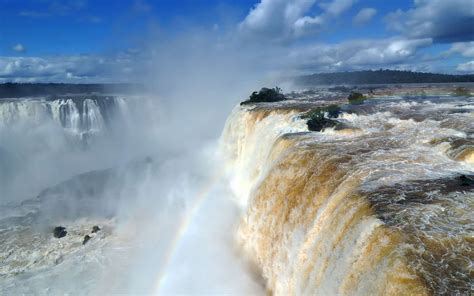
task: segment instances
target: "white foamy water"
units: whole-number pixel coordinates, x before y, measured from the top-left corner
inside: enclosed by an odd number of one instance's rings
[[[464,97],[388,97],[371,100],[359,106],[346,106],[340,120],[350,128],[340,130],[328,129],[322,132],[301,133],[299,129],[291,129],[298,120],[291,108],[274,106],[252,110],[237,109],[228,122],[224,142],[238,143],[230,156],[235,166],[230,171],[237,172],[231,182],[246,184],[237,186],[236,194],[245,200],[244,214],[238,231],[239,241],[247,256],[260,268],[270,290],[279,295],[297,294],[336,295],[423,294],[466,293],[473,291],[472,270],[472,241],[474,221],[471,215],[474,195],[472,185],[462,185],[462,175],[472,175],[474,171],[470,156],[474,142],[473,99]],[[296,102],[293,110],[300,108]],[[240,118],[248,119],[239,123]]]
[[[103,167],[84,166],[85,174],[68,177],[42,188],[22,202],[11,202],[0,207],[0,234],[0,294],[77,295],[136,294],[264,294],[269,291],[278,295],[355,295],[448,294],[472,292],[472,249],[474,196],[471,187],[462,185],[460,175],[474,175],[471,159],[474,127],[472,98],[430,97],[388,97],[375,99],[358,106],[344,106],[344,112],[338,120],[350,127],[342,130],[328,129],[322,132],[309,132],[300,114],[318,103],[310,100],[234,108],[218,142],[193,149],[182,155],[169,155],[157,149],[151,153],[144,146],[160,148],[153,142],[161,137],[159,113],[149,112],[142,121],[142,132],[137,127],[136,114],[143,114],[139,104],[132,104],[126,99],[114,99],[123,130],[135,132],[124,138],[144,156],[127,164],[102,161],[102,157],[84,158]],[[44,128],[66,133],[108,129],[108,118],[98,103],[82,101],[81,108],[66,101],[57,102],[57,111],[42,113],[44,102],[35,102],[18,116],[13,105],[4,108],[9,115],[3,128],[18,125],[18,118],[49,118],[52,123]],[[128,150],[117,152],[119,140],[111,140],[112,145],[99,144],[109,153],[122,157]],[[52,228],[63,225],[69,233],[61,239],[53,238]],[[78,154],[90,155],[96,146],[93,142]],[[58,147],[68,147],[70,140],[66,139]],[[93,225],[102,229],[92,234]],[[92,237],[83,245],[85,235]],[[109,132],[100,132],[104,140]]]
[[[258,274],[254,274],[240,257],[238,249],[233,247],[234,235],[239,209],[232,199],[223,174],[213,152],[216,148],[196,148],[191,155],[168,155],[158,149],[162,144],[159,115],[154,104],[144,100],[139,103],[125,99],[114,99],[115,110],[95,109],[101,114],[94,114],[85,104],[82,112],[75,101],[70,107],[68,101],[58,102],[59,117],[45,112],[43,123],[37,113],[29,113],[8,121],[3,131],[10,133],[36,120],[54,137],[65,135],[83,126],[84,121],[76,118],[86,116],[86,127],[94,127],[92,118],[102,118],[105,123],[87,146],[77,148],[74,141],[66,137],[63,142],[53,143],[58,150],[49,151],[46,147],[35,147],[35,151],[52,160],[56,151],[78,150],[74,153],[68,152],[67,157],[57,156],[56,161],[84,161],[82,166],[71,166],[81,175],[57,177],[53,180],[41,182],[46,190],[39,190],[30,196],[2,204],[0,224],[1,257],[0,294],[75,295],[136,294],[214,293],[239,294],[262,293],[263,287]],[[66,227],[67,235],[61,238],[52,237],[55,226]],[[53,163],[43,166],[48,175],[55,168]],[[110,161],[108,157],[122,160],[118,165]],[[112,111],[119,113],[116,118],[108,118]],[[91,233],[94,226],[102,228],[96,233]],[[121,135],[114,134],[114,128],[120,128]],[[223,273],[222,266],[233,266]],[[36,106],[37,102],[29,101],[24,103]],[[15,171],[5,171],[16,178]],[[41,134],[43,127],[33,130]],[[86,235],[91,238],[83,245]],[[134,155],[127,155],[127,151],[133,151]],[[18,195],[23,191],[10,191]]]

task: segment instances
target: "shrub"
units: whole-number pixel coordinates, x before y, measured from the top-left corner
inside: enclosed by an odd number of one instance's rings
[[[334,120],[323,117],[313,117],[315,118],[310,118],[307,122],[308,129],[311,131],[318,131],[318,132],[326,128],[332,127],[336,126],[337,122]]]
[[[355,92],[351,92],[347,99],[348,99],[351,104],[356,104],[361,103],[365,100],[365,96],[361,93]]]
[[[275,102],[285,100],[287,99],[280,88],[276,87],[271,89],[269,88],[262,88],[259,92],[255,91],[250,95],[249,100],[242,102],[241,101],[241,105],[252,103],[267,102]]]
[[[326,109],[326,113],[327,112],[329,118],[336,118],[342,113],[341,109],[338,105],[334,104],[331,104],[333,105],[329,105]]]
[[[337,105],[331,105],[327,107],[319,107],[312,110],[301,117],[307,119],[308,119],[307,124],[309,131],[320,131],[325,128],[332,127],[336,126],[338,122],[329,118],[336,118],[340,115],[341,111],[340,107]]]
[[[341,109],[338,105],[334,104],[324,107],[318,107],[311,110],[302,116],[302,118],[312,118],[325,117],[326,113],[328,118],[336,118],[342,113]]]

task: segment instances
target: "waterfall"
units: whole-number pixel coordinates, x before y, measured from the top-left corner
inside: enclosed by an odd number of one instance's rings
[[[127,100],[122,98],[114,97],[72,97],[74,98],[38,99],[24,99],[4,101],[0,101],[0,126],[6,127],[18,124],[40,124],[49,121],[62,128],[66,134],[70,135],[78,139],[82,139],[86,136],[97,135],[107,132],[108,126],[114,116],[123,116],[126,109]]]
[[[13,200],[20,200],[31,197],[46,186],[59,182],[73,174],[100,167],[100,163],[111,163],[116,155],[121,152],[113,153],[111,148],[115,146],[111,141],[123,138],[134,129],[134,114],[129,114],[128,109],[129,105],[139,105],[141,100],[131,97],[99,96],[83,95],[85,96],[30,98],[0,100],[0,193],[1,199],[0,204]],[[126,142],[116,150],[127,144]]]
[[[277,295],[417,295],[470,293],[474,286],[472,281],[473,247],[472,235],[474,196],[473,187],[463,187],[459,174],[472,174],[474,170],[471,159],[474,125],[472,109],[473,103],[461,105],[454,101],[435,102],[441,98],[416,99],[394,97],[377,101],[369,108],[343,114],[340,120],[350,127],[339,131],[328,129],[322,132],[308,132],[297,102],[293,108],[275,106],[255,107],[236,107],[229,118],[221,140],[221,148],[227,157],[230,182],[243,211],[237,236],[237,240],[244,253],[260,270],[269,290]],[[468,112],[458,112],[462,107]]]
[[[303,113],[328,101],[309,100],[236,106],[226,122],[215,156],[214,142],[178,157],[175,148],[166,151],[164,131],[174,138],[189,140],[168,125],[152,101],[118,97],[90,97],[27,100],[0,102],[0,223],[2,227],[0,255],[5,264],[0,267],[0,294],[51,293],[101,294],[126,293],[218,293],[259,294],[266,290],[275,295],[463,295],[473,292],[473,251],[474,170],[472,159],[474,144],[473,99],[434,96],[410,97],[389,96],[371,99],[361,105],[342,105],[343,113],[337,118],[343,129],[328,128],[320,132],[309,131]],[[59,240],[52,236],[52,228],[59,225],[66,227],[69,235]],[[98,140],[78,149],[76,140],[87,141],[89,136]],[[90,233],[96,224],[103,229],[97,234]],[[86,234],[91,241],[84,244]]]

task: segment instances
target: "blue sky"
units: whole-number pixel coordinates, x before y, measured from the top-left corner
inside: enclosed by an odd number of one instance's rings
[[[258,1],[236,0],[126,0],[122,1],[88,0],[0,0],[0,81],[58,81],[83,82],[127,80],[126,73],[136,73],[140,71],[139,66],[156,43],[156,35],[179,36],[190,30],[199,30],[201,35],[212,35],[227,46],[252,48],[246,53],[264,59],[257,51],[264,52],[267,58],[277,62],[281,70],[289,70],[296,73],[388,68],[453,73],[474,73],[474,0],[407,0],[397,1],[375,0],[264,0]],[[129,69],[121,75],[115,69]]]

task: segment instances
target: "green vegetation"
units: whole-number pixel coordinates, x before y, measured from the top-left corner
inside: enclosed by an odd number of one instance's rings
[[[5,98],[16,98],[25,97],[46,96],[73,95],[84,94],[129,94],[142,93],[146,90],[145,86],[137,84],[75,84],[53,83],[0,83],[0,99]]]
[[[364,71],[344,72],[328,73],[321,73],[304,76],[299,76],[294,79],[297,84],[305,87],[317,85],[356,85],[379,84],[417,83],[447,83],[451,82],[455,83],[464,82],[474,82],[474,74],[462,75],[456,75],[416,72],[392,70],[385,70],[382,69],[373,71],[372,70]]]
[[[259,92],[255,91],[250,95],[249,100],[247,100],[243,102],[241,102],[241,105],[250,104],[250,103],[269,102],[273,102],[282,101],[287,99],[280,88],[278,87],[274,87],[276,88],[262,88]]]
[[[334,127],[339,123],[331,118],[337,118],[341,113],[341,108],[337,105],[331,105],[326,107],[320,107],[313,109],[307,113],[302,116],[303,119],[308,119],[307,124],[309,131],[320,131],[326,128],[330,127]]]
[[[361,104],[365,100],[365,96],[361,93],[355,92],[351,92],[351,94],[347,97],[348,101],[352,104]]]
[[[342,113],[341,109],[338,105],[332,104],[333,105],[329,105],[326,109],[326,113],[327,112],[329,118],[336,118]]]
[[[457,87],[454,91],[454,95],[457,96],[471,96],[471,94],[470,92],[467,88],[463,87]]]

